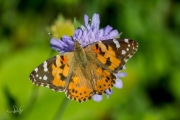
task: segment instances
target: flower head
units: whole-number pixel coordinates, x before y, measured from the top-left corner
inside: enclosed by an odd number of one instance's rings
[[[92,43],[95,42],[102,40],[112,39],[117,37],[119,33],[118,32],[117,30],[112,30],[114,29],[110,26],[108,24],[105,28],[99,29],[100,21],[99,15],[98,14],[94,14],[92,18],[92,21],[90,25],[89,20],[89,19],[87,15],[84,16],[84,18],[85,26],[82,25],[80,28],[76,29],[74,35],[71,37],[67,36],[63,36],[61,39],[53,38],[52,38],[50,42],[51,44],[52,49],[56,50],[62,53],[65,52],[70,52],[74,50],[74,40],[78,41],[81,45],[83,47],[87,46],[87,45]]]
[[[65,35],[72,36],[74,33],[74,27],[73,23],[69,20],[65,20],[63,16],[62,15],[58,15],[58,17],[54,22],[54,23],[50,28],[50,29],[53,34],[53,36],[61,37]]]

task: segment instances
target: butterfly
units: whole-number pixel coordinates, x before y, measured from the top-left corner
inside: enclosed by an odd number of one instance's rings
[[[82,48],[81,45],[78,41],[74,41],[74,52],[66,52],[62,54],[57,55],[45,61],[33,70],[30,75],[30,79],[32,83],[38,86],[44,86],[49,88],[55,91],[61,92],[65,92],[66,95],[69,99],[74,100],[81,102],[88,100],[95,94],[101,94],[105,93],[107,89],[111,91],[112,87],[116,82],[116,78],[115,74],[122,70],[127,60],[131,58],[136,52],[138,48],[138,44],[135,40],[116,38],[118,39],[113,39],[100,41],[92,43]]]

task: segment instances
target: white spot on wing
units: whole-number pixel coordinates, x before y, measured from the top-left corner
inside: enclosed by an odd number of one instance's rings
[[[124,59],[125,62],[129,61],[127,60],[129,59]]]
[[[126,67],[124,64],[123,69],[123,70],[127,68]]]
[[[44,86],[49,88],[49,84],[44,84]]]
[[[36,68],[34,69],[37,74],[38,69],[39,68]]]
[[[45,73],[47,70],[48,72],[47,64],[46,60],[43,65]]]
[[[123,40],[127,43],[130,41],[127,39]]]
[[[38,74],[36,74],[36,77],[38,77]]]
[[[119,42],[115,39],[113,39],[113,41],[118,49],[119,47],[120,49],[120,45]]]
[[[47,76],[45,75],[44,74],[43,80],[47,80]]]
[[[44,68],[44,70],[45,72],[49,70],[46,68],[48,67]]]
[[[39,79],[42,79],[42,77],[39,77]]]
[[[128,47],[130,47],[130,44],[128,44]]]
[[[126,52],[125,50],[122,50],[122,53],[123,55],[127,53]]]
[[[47,62],[45,61],[43,65],[44,67],[47,66]]]
[[[129,48],[126,48],[127,51],[129,51]]]

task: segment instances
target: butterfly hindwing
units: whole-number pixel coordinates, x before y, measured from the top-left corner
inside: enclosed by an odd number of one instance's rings
[[[95,94],[101,94],[101,95],[106,92],[107,89],[111,90],[113,86],[115,83],[116,78],[114,74],[109,71],[105,69],[101,66],[95,62],[90,59],[87,59],[87,64],[85,68],[83,68],[80,64],[79,66],[79,62],[76,62],[76,64],[74,66],[73,72],[70,78],[68,88],[67,86],[66,92],[66,96],[71,99],[74,100],[81,102],[88,100]]]
[[[92,76],[88,73],[89,71],[88,67],[85,71],[78,63],[77,61],[75,65],[74,63],[74,67],[73,72],[71,76],[69,81],[69,85],[67,87],[66,91],[66,95],[69,99],[76,100],[80,102],[85,101],[90,99],[94,93],[93,91],[93,87],[91,79]]]
[[[115,83],[116,79],[116,76],[112,73],[106,69],[102,66],[98,64],[92,60],[89,60],[88,65],[89,69],[90,67],[91,73],[90,71],[92,78],[92,80],[91,81],[93,85],[93,89],[95,94],[98,94],[103,95],[101,94],[106,93],[107,88],[110,92],[112,88]]]

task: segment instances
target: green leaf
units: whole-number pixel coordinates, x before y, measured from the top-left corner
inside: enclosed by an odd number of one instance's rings
[[[81,23],[75,18],[74,19],[74,26],[75,30],[80,27],[81,27]]]

